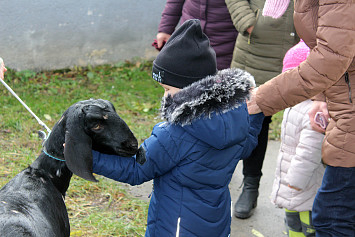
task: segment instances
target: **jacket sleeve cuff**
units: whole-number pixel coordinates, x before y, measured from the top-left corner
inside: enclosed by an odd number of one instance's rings
[[[99,162],[100,164],[100,157],[101,153],[96,151],[92,150],[93,164],[93,173],[100,174],[100,170],[99,166],[100,168]]]

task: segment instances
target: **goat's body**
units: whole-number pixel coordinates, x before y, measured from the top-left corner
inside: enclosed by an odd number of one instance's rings
[[[51,179],[48,174],[40,170],[29,167],[18,174],[0,190],[0,236],[4,237],[31,236],[31,237],[48,236],[59,237],[70,236],[69,221],[65,204],[62,195],[53,184]]]
[[[138,142],[126,124],[117,114],[113,106],[110,102],[102,100],[87,100],[75,104],[68,109],[54,127],[44,146],[46,153],[42,152],[40,156],[27,168],[18,174],[0,190],[0,237],[70,237],[70,231],[69,220],[66,207],[63,199],[68,188],[73,173],[90,181],[97,181],[92,174],[92,147],[102,152],[109,152],[113,154],[131,156],[137,152]],[[65,149],[62,147],[65,142]]]

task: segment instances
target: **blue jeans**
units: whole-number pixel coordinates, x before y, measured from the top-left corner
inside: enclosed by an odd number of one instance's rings
[[[327,166],[324,175],[322,183],[315,198],[312,213],[313,224],[316,230],[316,237],[355,237],[355,168],[348,168]]]

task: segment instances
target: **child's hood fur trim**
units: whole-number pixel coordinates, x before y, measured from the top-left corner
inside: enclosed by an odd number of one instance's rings
[[[239,107],[245,100],[249,98],[249,90],[253,87],[255,87],[255,82],[253,76],[244,70],[233,68],[218,71],[216,75],[206,77],[182,89],[172,97],[170,95],[163,98],[161,108],[161,116],[169,122],[176,124],[184,125],[191,124],[192,121],[201,117],[210,117],[212,113],[224,113],[232,109]]]

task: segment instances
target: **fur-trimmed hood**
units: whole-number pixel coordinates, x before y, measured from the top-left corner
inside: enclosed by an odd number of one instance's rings
[[[142,165],[134,165],[135,160],[102,154],[93,151],[93,172],[115,180],[133,185],[138,185],[154,178],[154,190],[152,194],[148,215],[146,236],[171,236],[177,232],[176,224],[180,222],[180,236],[202,236],[206,236],[206,230],[209,236],[228,236],[230,231],[231,213],[231,199],[228,187],[239,160],[247,158],[256,146],[264,117],[262,113],[249,116],[245,100],[249,95],[248,90],[253,84],[253,79],[249,74],[237,69],[233,69],[219,72],[216,76],[209,77],[178,92],[173,98],[169,97],[163,101],[162,112],[170,122],[160,122],[154,126],[151,136],[142,143],[141,148],[146,151],[146,162]]]
[[[247,110],[245,101],[249,98],[249,88],[256,86],[253,77],[248,73],[240,69],[224,69],[213,76],[209,76],[184,88],[173,96],[164,97],[162,101],[161,112],[161,116],[171,124],[183,127],[187,132],[201,140],[219,149],[234,144],[243,140],[248,133],[249,116]],[[231,121],[239,121],[237,124]]]
[[[230,69],[232,68],[219,71],[216,75],[207,77],[184,88],[173,96],[174,97],[168,96],[163,98],[161,108],[161,116],[171,123],[183,125],[191,124],[192,121],[201,117],[210,117],[212,113],[224,113],[232,109],[237,108],[249,97],[249,90],[251,87],[255,87],[254,79],[250,73],[240,69]]]

